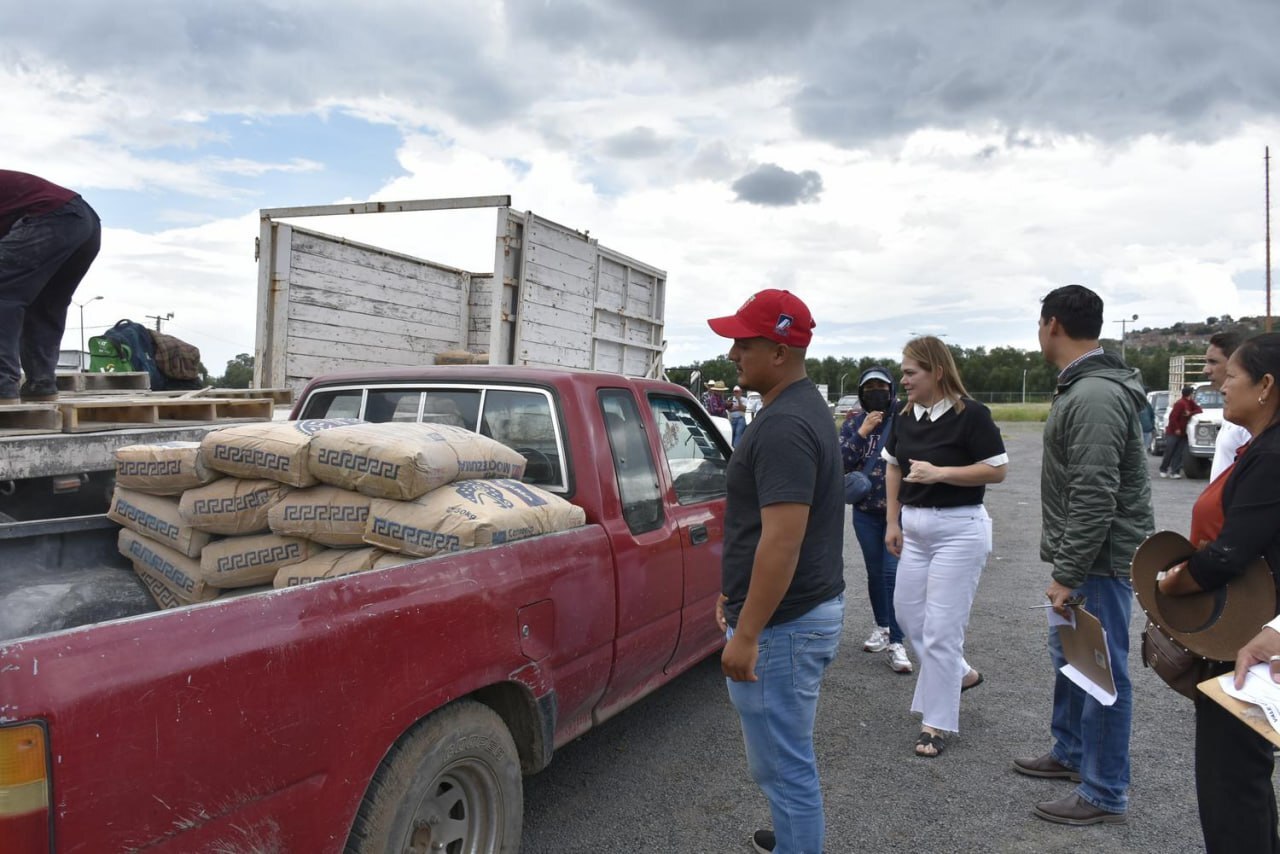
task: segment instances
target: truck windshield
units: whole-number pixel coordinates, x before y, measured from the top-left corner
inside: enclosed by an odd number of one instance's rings
[[[1205,409],[1210,409],[1223,408],[1224,404],[1223,398],[1220,392],[1205,387],[1196,391],[1194,396],[1196,403]]]

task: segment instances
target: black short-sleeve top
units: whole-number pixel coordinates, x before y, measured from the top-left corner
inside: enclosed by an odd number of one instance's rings
[[[937,466],[966,466],[981,462],[995,466],[1007,464],[1008,458],[1000,432],[986,406],[969,398],[962,398],[963,406],[958,408],[952,400],[944,400],[929,409],[910,403],[893,421],[893,426],[882,453],[888,463],[899,466],[904,477],[910,473],[912,460],[925,461]],[[925,484],[911,483],[904,480],[899,488],[899,502],[905,506],[942,508],[982,504],[986,486],[960,486],[943,483]]]

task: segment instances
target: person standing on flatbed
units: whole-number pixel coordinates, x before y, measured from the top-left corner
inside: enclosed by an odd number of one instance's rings
[[[100,249],[101,226],[97,214],[77,193],[31,174],[0,169],[0,405],[13,405],[22,402],[46,402],[58,399],[55,374],[68,308],[76,290]],[[25,373],[26,381],[20,385],[20,377]]]

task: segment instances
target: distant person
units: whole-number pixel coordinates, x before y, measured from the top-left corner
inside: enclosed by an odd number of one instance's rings
[[[726,416],[726,409],[725,402],[720,393],[726,389],[717,381],[709,381],[701,398],[704,407],[710,415],[721,417]]]
[[[1204,411],[1194,400],[1194,387],[1188,385],[1182,388],[1180,399],[1169,409],[1165,433],[1165,449],[1159,472],[1160,477],[1178,479],[1182,477],[1183,460],[1187,446],[1187,427],[1191,417]]]
[[[56,370],[69,304],[79,284],[99,251],[101,230],[98,216],[78,194],[33,175],[0,169],[0,405],[57,400]],[[23,372],[27,379],[19,385]]]
[[[986,485],[1003,482],[1009,461],[999,430],[986,406],[968,397],[949,348],[937,337],[925,336],[908,341],[903,352],[901,381],[908,402],[898,413],[882,454],[886,462],[886,548],[899,560],[894,597],[894,612],[921,664],[910,711],[921,716],[921,730],[915,746],[916,755],[932,759],[944,753],[946,733],[959,732],[960,694],[984,681],[981,673],[970,666],[964,655],[965,633],[980,577],[992,547],[992,523],[983,504]]]
[[[1077,284],[1052,290],[1042,301],[1038,340],[1045,358],[1059,369],[1057,389],[1043,433],[1041,560],[1052,564],[1052,580],[1045,594],[1055,611],[1066,617],[1068,597],[1080,596],[1105,631],[1117,699],[1113,705],[1104,706],[1061,673],[1066,660],[1056,628],[1049,631],[1049,648],[1054,674],[1051,751],[1036,758],[1014,760],[1014,771],[1031,777],[1069,779],[1080,783],[1069,796],[1034,804],[1034,815],[1048,821],[1071,825],[1125,822],[1128,805],[1132,687],[1128,671],[1129,631],[1133,594],[1129,568],[1133,553],[1154,528],[1149,477],[1138,415],[1146,399],[1139,371],[1103,351],[1098,341],[1103,321],[1103,301],[1094,292]]]
[[[852,525],[863,555],[867,576],[867,587],[875,625],[862,647],[864,651],[872,653],[888,651],[890,668],[899,673],[912,673],[913,667],[904,645],[904,634],[895,617],[893,601],[899,558],[887,549],[885,542],[887,502],[885,491],[885,462],[880,454],[893,422],[896,397],[892,376],[888,368],[876,366],[863,371],[857,389],[862,412],[849,411],[840,433],[845,473],[864,472],[871,489],[852,507]]]
[[[726,407],[731,427],[731,445],[735,450],[746,426],[747,403],[741,385],[735,385],[727,402]]]
[[[736,364],[742,387],[762,393],[763,407],[730,460],[727,471],[727,499],[722,565],[722,592],[715,615],[728,640],[721,658],[730,698],[740,718],[750,773],[768,799],[774,828],[755,831],[750,841],[756,852],[822,854],[826,826],[812,735],[823,674],[837,653],[844,613],[843,545],[843,491],[840,448],[828,408],[805,370],[805,356],[815,324],[805,303],[785,290],[766,290],[753,295],[734,315],[708,320],[714,333],[734,340],[728,356]]]
[[[1149,448],[1152,446],[1152,440],[1154,436],[1155,422],[1155,415],[1154,408],[1149,397],[1145,397],[1143,406],[1139,411],[1139,420],[1142,432],[1143,442],[1143,448]]]
[[[1214,481],[1234,463],[1237,450],[1252,438],[1247,429],[1228,420],[1225,414],[1215,441],[1215,451],[1210,474],[1210,484]],[[1233,332],[1216,333],[1210,338],[1205,357],[1205,376],[1214,390],[1221,390],[1225,379],[1228,360],[1241,343],[1241,336]]]
[[[1240,576],[1251,562],[1262,556],[1280,586],[1280,472],[1280,334],[1272,333],[1251,338],[1235,349],[1226,367],[1222,383],[1225,417],[1254,436],[1220,479],[1213,480],[1193,507],[1191,541],[1202,545],[1184,565],[1172,569],[1158,584],[1165,596],[1219,589]],[[1271,743],[1213,701],[1201,694],[1196,697],[1195,774],[1200,818],[1207,854],[1235,854],[1239,852],[1280,852],[1280,839],[1277,835],[1277,809],[1273,785],[1274,753]],[[1241,688],[1246,668],[1269,661],[1273,678],[1280,664],[1280,619],[1275,619],[1240,650],[1236,663],[1236,685]]]

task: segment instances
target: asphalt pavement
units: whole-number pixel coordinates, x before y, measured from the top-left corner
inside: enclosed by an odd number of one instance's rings
[[[1030,607],[1043,602],[1049,569],[1038,560],[1040,424],[1001,424],[1012,462],[1006,482],[988,489],[987,505],[994,522],[994,550],[983,575],[967,634],[966,657],[986,675],[984,684],[963,695],[960,732],[938,759],[917,758],[912,751],[919,721],[908,712],[915,679],[889,670],[887,653],[865,654],[860,646],[874,623],[866,596],[864,565],[850,526],[846,527],[845,564],[848,585],[845,630],[840,653],[825,678],[816,727],[816,743],[826,803],[828,854],[851,852],[1163,852],[1202,852],[1193,779],[1193,709],[1141,664],[1137,645],[1144,619],[1135,602],[1129,663],[1134,685],[1131,805],[1128,824],[1074,828],[1049,824],[1032,816],[1032,803],[1068,794],[1072,783],[1025,778],[1010,770],[1013,757],[1038,755],[1048,749],[1052,674],[1046,646],[1046,614]],[[534,854],[633,852],[715,854],[750,851],[749,833],[770,823],[767,804],[747,774],[738,721],[726,695],[717,655],[558,752],[549,769],[525,780],[524,851]],[[1191,505],[1205,482],[1156,479],[1157,460],[1149,458],[1158,528],[1187,532]]]

